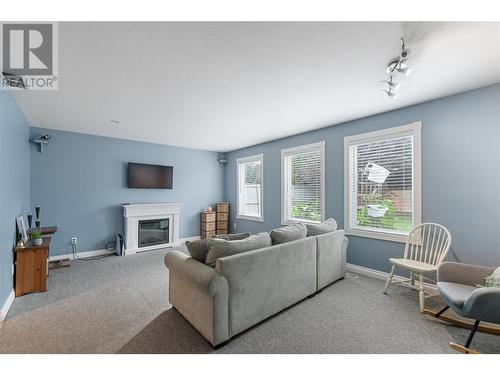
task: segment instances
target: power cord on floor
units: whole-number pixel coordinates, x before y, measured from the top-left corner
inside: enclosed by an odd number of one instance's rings
[[[114,241],[110,241],[112,242],[108,242],[105,246],[105,250],[106,250],[111,253],[105,254],[89,257],[82,258],[77,255],[76,247],[76,243],[72,243],[72,253],[73,257],[75,260],[88,261],[99,260],[110,256],[114,254],[115,250],[114,251],[114,247],[116,247],[116,242]],[[112,249],[110,244],[114,244],[114,246]]]
[[[116,241],[111,241],[105,244],[105,250],[115,253],[116,251]]]

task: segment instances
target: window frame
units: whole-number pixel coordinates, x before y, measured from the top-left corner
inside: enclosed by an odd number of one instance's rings
[[[351,207],[352,198],[351,195],[351,162],[350,147],[356,145],[407,136],[413,136],[412,161],[412,176],[413,228],[421,224],[421,195],[422,191],[421,186],[421,122],[419,121],[405,125],[393,127],[375,131],[362,133],[344,137],[344,225],[346,234],[351,235],[376,239],[405,243],[407,239],[408,235],[388,230],[369,228],[361,228],[356,226],[352,226]]]
[[[236,159],[236,207],[237,219],[264,222],[264,198],[263,200],[264,192],[264,160],[263,153],[253,155]],[[240,165],[256,161],[261,161],[261,178],[260,201],[260,216],[247,215],[243,213],[240,213],[240,187],[241,177],[240,172],[241,170]]]
[[[281,225],[287,225],[296,223],[315,224],[319,222],[309,220],[288,218],[288,209],[287,205],[288,199],[288,190],[285,185],[288,180],[288,172],[286,169],[286,158],[292,156],[314,151],[320,151],[321,168],[320,173],[320,195],[321,217],[320,222],[325,221],[325,141],[322,141],[313,143],[284,149],[281,149]]]

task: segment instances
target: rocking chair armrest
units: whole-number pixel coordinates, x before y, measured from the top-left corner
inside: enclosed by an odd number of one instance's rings
[[[437,278],[438,282],[450,282],[468,285],[484,284],[484,278],[492,274],[495,268],[467,264],[452,262],[444,262],[439,265],[437,272]]]
[[[483,287],[475,290],[468,296],[462,308],[462,316],[477,320],[493,323],[500,324],[500,288],[492,287]]]

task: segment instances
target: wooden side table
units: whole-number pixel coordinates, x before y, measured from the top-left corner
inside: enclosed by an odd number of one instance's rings
[[[51,237],[43,237],[42,245],[38,246],[33,246],[29,243],[23,248],[17,248],[14,250],[15,254],[16,274],[15,291],[16,298],[27,293],[36,292],[43,292],[47,291],[48,262]]]

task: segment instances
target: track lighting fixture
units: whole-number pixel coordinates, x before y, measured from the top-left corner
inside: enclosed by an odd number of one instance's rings
[[[404,38],[400,38],[401,46],[401,51],[399,56],[392,59],[388,64],[386,70],[387,73],[390,74],[390,79],[382,81],[381,82],[386,84],[388,88],[383,90],[390,98],[395,98],[396,94],[395,90],[399,87],[399,83],[393,81],[393,77],[395,73],[398,73],[406,76],[410,74],[411,70],[408,66],[406,62],[409,57],[411,53],[411,50],[405,46]]]

